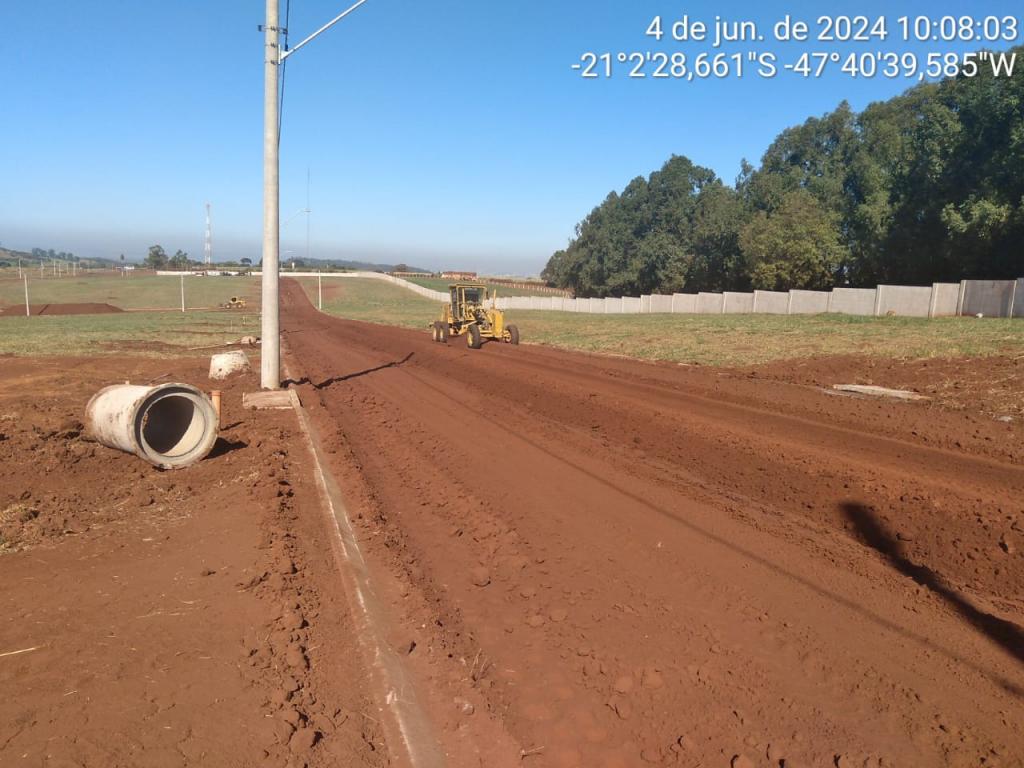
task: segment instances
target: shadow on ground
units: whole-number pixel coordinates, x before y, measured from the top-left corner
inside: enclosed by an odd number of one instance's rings
[[[841,511],[852,524],[859,538],[882,555],[894,569],[937,594],[969,624],[1002,647],[1020,662],[1024,663],[1024,629],[1014,623],[980,610],[947,584],[941,576],[927,567],[913,563],[904,556],[898,539],[886,530],[870,507],[856,502],[846,502],[840,505]]]

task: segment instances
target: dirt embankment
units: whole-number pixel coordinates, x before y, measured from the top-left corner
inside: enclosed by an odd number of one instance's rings
[[[438,713],[449,733],[457,735],[464,717],[490,716],[520,745],[523,762],[536,766],[1021,765],[1024,682],[1024,507],[1024,424],[999,420],[964,398],[960,411],[934,401],[914,404],[831,396],[796,376],[651,365],[529,347],[440,345],[421,333],[332,319],[316,313],[295,283],[283,283],[283,319],[300,386],[332,448],[336,470],[356,492],[350,502],[375,563],[400,584],[391,607],[402,617],[409,662],[436,688],[473,703],[476,714]],[[1002,370],[1007,361],[971,361],[973,370]],[[1020,397],[1020,383],[1005,386]]]
[[[106,303],[57,303],[55,304],[30,304],[29,311],[32,316],[47,315],[58,315],[62,316],[75,315],[100,314],[120,313],[124,311],[120,308]],[[12,317],[25,316],[25,305],[13,305],[6,307],[0,308],[0,316]]]
[[[344,595],[339,593],[308,463],[292,413],[242,411],[241,392],[255,381],[237,381],[224,387],[224,432],[211,457],[190,469],[163,473],[137,459],[84,440],[80,420],[86,399],[102,385],[128,378],[138,383],[171,377],[204,385],[206,361],[157,361],[120,358],[36,361],[8,358],[0,378],[0,648],[0,714],[0,764],[110,766],[313,765],[382,765],[382,739],[368,704]]]

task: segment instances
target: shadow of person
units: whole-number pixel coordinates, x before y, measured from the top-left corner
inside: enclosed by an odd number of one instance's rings
[[[1014,623],[978,609],[944,581],[941,576],[925,566],[913,563],[904,556],[898,540],[885,529],[871,508],[857,502],[843,502],[840,506],[841,511],[853,525],[860,539],[881,554],[895,570],[926,587],[946,601],[967,623],[999,645],[1020,662],[1024,664],[1024,628]]]

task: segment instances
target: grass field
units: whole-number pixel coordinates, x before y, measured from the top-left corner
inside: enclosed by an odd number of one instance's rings
[[[402,327],[426,329],[428,322],[438,317],[441,304],[422,297],[406,289],[380,280],[365,278],[323,279],[324,311],[344,318],[394,325]],[[317,278],[295,278],[303,287],[312,302],[317,303]]]
[[[167,312],[133,313],[96,315],[14,317],[0,318],[0,354],[29,355],[88,355],[128,353],[159,357],[198,354],[189,348],[217,345],[236,340],[245,335],[259,335],[259,315],[254,312]]]
[[[180,308],[180,280],[176,277],[130,274],[127,278],[111,273],[97,273],[75,277],[39,277],[37,272],[29,274],[29,299],[31,304],[92,302],[107,303],[125,309]],[[250,277],[209,276],[205,277],[185,277],[186,307],[214,308],[234,295],[244,296],[250,303],[259,301],[259,279]],[[24,286],[14,273],[13,277],[0,277],[0,307],[24,304]]]
[[[645,359],[716,365],[743,365],[819,355],[873,355],[901,358],[973,356],[996,354],[1024,354],[1024,322],[1019,320],[958,318],[927,319],[909,318],[874,318],[839,315],[799,316],[740,315],[600,315],[531,311],[511,311],[508,318],[520,327],[524,342]],[[343,317],[425,330],[428,322],[438,313],[439,305],[396,286],[374,280],[348,279],[325,284],[324,311]],[[302,283],[315,304],[316,280],[306,280]]]
[[[540,290],[532,290],[529,288],[517,288],[501,285],[492,285],[486,279],[482,279],[484,283],[497,290],[499,296],[549,296],[554,294]],[[454,281],[440,278],[407,278],[409,281],[431,289],[443,292],[447,292],[449,287]]]

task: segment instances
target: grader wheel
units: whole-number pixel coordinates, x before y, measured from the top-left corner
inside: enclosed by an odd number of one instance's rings
[[[439,333],[438,341],[445,344],[448,342],[449,334],[449,327],[446,321],[438,321],[438,335]]]
[[[431,327],[432,341],[436,342],[440,341],[440,333],[439,324],[436,320]]]
[[[478,349],[482,346],[481,335],[479,327],[475,325],[470,325],[468,329],[467,338],[467,344],[470,349]]]
[[[512,345],[518,345],[520,340],[520,336],[518,328],[516,325],[510,325],[506,327],[505,340]]]

